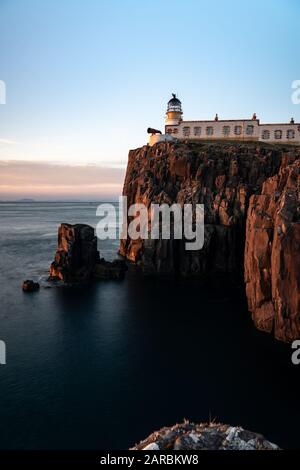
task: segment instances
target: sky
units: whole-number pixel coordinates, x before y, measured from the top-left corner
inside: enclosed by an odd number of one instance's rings
[[[0,104],[0,199],[34,198],[39,199],[79,199],[88,200],[113,199],[121,193],[129,149],[140,147],[147,142],[146,127],[163,128],[167,101],[173,92],[178,93],[183,105],[184,119],[211,119],[218,112],[220,119],[249,118],[255,111],[262,122],[286,122],[293,116],[300,123],[300,106],[291,103],[292,82],[300,78],[299,58],[300,30],[300,0],[216,0],[212,1],[196,0],[0,0],[0,79],[6,84],[6,104]]]

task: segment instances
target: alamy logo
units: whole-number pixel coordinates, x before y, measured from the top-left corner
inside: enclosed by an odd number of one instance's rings
[[[6,363],[6,345],[4,341],[2,340],[0,340],[0,363],[1,365],[5,365]]]
[[[6,104],[6,85],[4,81],[2,80],[0,80],[0,104]]]
[[[292,354],[291,359],[293,364],[295,365],[299,365],[300,363],[300,340],[298,339],[299,340],[294,340],[292,344],[292,349],[296,349],[295,350]]]
[[[291,97],[292,103],[296,105],[300,104],[300,80],[294,80],[292,83],[292,89],[296,90],[292,93]]]
[[[172,238],[177,239],[183,239],[186,241],[185,246],[186,250],[201,250],[204,244],[204,204],[184,204],[183,206],[175,203],[169,206],[168,204],[152,204],[148,207],[141,203],[137,203],[127,206],[127,196],[119,198],[119,215],[118,217],[115,205],[109,203],[101,204],[97,207],[96,215],[102,217],[96,227],[97,237],[101,240],[118,238],[123,239],[131,238],[133,240],[142,239],[146,240],[149,239],[154,240],[159,239],[168,240]],[[117,234],[117,226],[121,228]]]

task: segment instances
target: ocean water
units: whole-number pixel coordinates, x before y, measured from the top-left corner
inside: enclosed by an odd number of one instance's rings
[[[39,292],[28,294],[22,293],[21,284],[25,278],[44,279],[54,255],[57,241],[57,228],[61,222],[97,224],[96,203],[0,203],[0,338],[7,343],[7,365],[0,365],[0,449],[125,449],[161,427],[179,422],[186,418],[198,422],[211,419],[241,426],[261,433],[284,448],[300,447],[298,427],[300,416],[299,398],[300,384],[300,367],[291,364],[291,346],[276,342],[269,335],[259,332],[253,327],[242,290],[232,290],[224,286],[214,287],[188,281],[143,278],[132,269],[124,280],[96,282],[81,288],[41,288]],[[112,260],[117,255],[118,241],[109,241],[99,243],[102,256]]]

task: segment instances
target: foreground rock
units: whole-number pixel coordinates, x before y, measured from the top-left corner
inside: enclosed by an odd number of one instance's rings
[[[291,164],[287,158],[284,158],[279,173],[265,181],[260,195],[251,196],[247,220],[245,254],[245,273],[246,291],[249,309],[252,313],[253,320],[259,329],[269,332],[274,331],[275,338],[286,341],[291,341],[300,337],[300,159]]]
[[[24,292],[34,292],[38,290],[39,290],[40,286],[38,282],[34,282],[33,280],[25,280],[22,285],[22,288]]]
[[[50,267],[50,280],[60,280],[66,283],[85,281],[93,279],[122,279],[126,270],[126,263],[121,260],[117,260],[110,262],[101,259],[97,247],[97,238],[94,232],[94,228],[85,224],[77,224],[73,225],[64,223],[59,227],[58,234],[58,245],[54,260]]]
[[[266,440],[262,435],[245,430],[240,427],[235,427],[223,424],[209,423],[194,424],[187,421],[181,424],[177,424],[172,427],[166,427],[152,434],[146,439],[142,441],[130,450],[279,450],[278,446]]]

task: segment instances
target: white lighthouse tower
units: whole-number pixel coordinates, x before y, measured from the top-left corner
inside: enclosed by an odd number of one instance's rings
[[[182,119],[182,114],[183,114],[182,110],[181,101],[175,96],[177,95],[173,93],[171,98],[168,103],[167,108],[165,124],[168,125],[175,125],[175,126],[179,125]]]

